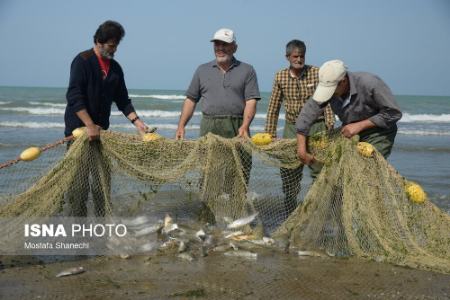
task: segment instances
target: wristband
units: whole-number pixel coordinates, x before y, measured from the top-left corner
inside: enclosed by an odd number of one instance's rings
[[[133,124],[139,119],[141,119],[137,116],[131,120],[132,125]]]

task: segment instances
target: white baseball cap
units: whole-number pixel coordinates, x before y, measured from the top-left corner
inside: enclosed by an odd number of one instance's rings
[[[233,31],[231,29],[223,28],[215,32],[215,33],[211,42],[213,42],[217,40],[222,41],[228,43],[232,43],[236,41],[235,35]]]
[[[347,72],[347,68],[341,60],[331,60],[326,62],[320,67],[319,72],[319,83],[313,95],[313,100],[319,103],[322,103],[327,101],[331,98],[335,91],[338,84],[345,76]]]

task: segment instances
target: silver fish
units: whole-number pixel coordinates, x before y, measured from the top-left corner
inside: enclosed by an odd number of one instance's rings
[[[140,216],[132,219],[131,218],[125,219],[122,220],[122,223],[128,226],[134,227],[132,226],[138,226],[146,223],[150,221],[150,219],[146,216]]]
[[[225,236],[226,239],[232,238],[232,237],[241,235],[245,234],[241,231],[234,231],[230,233]],[[229,232],[225,232],[223,233],[227,233]]]
[[[231,223],[234,221],[229,217],[225,217],[227,216],[223,217],[223,220],[227,223]]]
[[[232,251],[226,252],[224,254],[225,256],[234,257],[241,257],[249,259],[257,259],[258,254],[249,251],[235,250],[236,251]]]
[[[173,220],[171,216],[168,214],[166,214],[164,220],[164,226],[165,228],[171,226],[173,224]]]
[[[230,242],[229,245],[232,249],[233,247],[233,250],[237,251],[238,249],[238,248],[234,243]]]
[[[227,228],[229,229],[233,229],[241,227],[248,224],[254,220],[258,214],[259,213],[257,213],[250,215],[250,216],[239,219],[236,220],[229,224],[228,224]]]
[[[180,241],[179,243],[178,252],[181,253],[185,251],[186,251],[187,247],[186,243],[184,241]]]
[[[320,257],[321,255],[320,253],[312,251],[305,251],[299,250],[298,253],[299,256],[305,256]]]
[[[202,228],[201,230],[197,231],[195,235],[199,240],[204,241],[206,237],[206,234]]]
[[[144,244],[139,247],[139,250],[142,252],[148,252],[154,249],[156,245],[156,243],[149,242],[145,244]]]
[[[86,271],[84,269],[81,265],[80,267],[75,267],[64,270],[57,274],[56,277],[61,277],[73,275],[80,274]]]
[[[177,255],[178,258],[191,262],[195,259],[189,254],[187,253],[181,253]]]
[[[262,240],[250,240],[250,242],[251,242],[258,245],[265,246],[270,246],[275,244],[275,241],[271,238],[265,237],[264,236]]]
[[[135,236],[138,237],[144,235],[145,235],[159,231],[162,227],[162,224],[155,224],[150,226],[149,226],[142,229],[135,232]]]
[[[168,226],[164,226],[163,230],[162,228],[163,233],[167,234],[171,232],[172,231],[179,229],[178,225],[176,223],[174,224],[169,224]]]
[[[221,245],[214,247],[212,250],[212,251],[217,252],[223,252],[228,250],[232,247],[229,245]]]

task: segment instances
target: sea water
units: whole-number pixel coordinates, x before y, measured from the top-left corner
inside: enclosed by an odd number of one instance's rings
[[[434,203],[450,213],[450,96],[425,96],[397,95],[396,100],[404,114],[398,125],[399,129],[395,144],[389,161],[403,176],[422,185]],[[64,137],[64,112],[66,104],[65,96],[66,88],[18,87],[0,87],[0,163],[16,158],[25,148],[32,146],[40,146],[51,143]],[[158,133],[169,138],[174,138],[184,98],[184,91],[174,90],[141,90],[129,89],[129,95],[138,114],[147,124],[158,128]],[[257,113],[251,127],[251,133],[263,132],[270,93],[262,93],[262,99],[258,103]],[[110,130],[136,133],[134,127],[113,104]],[[198,106],[196,112],[186,128],[186,138],[191,139],[198,137],[201,114]],[[284,112],[281,111],[278,126],[278,135],[281,136],[284,124]]]

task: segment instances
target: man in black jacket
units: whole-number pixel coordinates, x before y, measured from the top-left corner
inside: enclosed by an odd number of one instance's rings
[[[119,109],[136,127],[140,132],[144,132],[148,129],[143,121],[139,119],[129,98],[127,89],[125,84],[123,72],[121,67],[113,58],[119,44],[125,33],[124,29],[119,23],[112,21],[107,21],[99,26],[94,36],[94,48],[82,52],[75,57],[71,66],[69,87],[66,95],[67,101],[67,105],[65,113],[65,135],[69,136],[75,128],[86,126],[88,135],[90,140],[98,139],[100,135],[100,129],[108,129],[112,102],[114,101]]]
[[[119,44],[125,34],[123,27],[115,21],[107,21],[99,26],[94,36],[94,48],[82,52],[75,57],[71,65],[69,86],[66,94],[67,104],[65,112],[65,136],[71,136],[74,129],[85,126],[90,141],[100,140],[100,129],[108,130],[112,103],[115,102],[118,108],[142,134],[149,130],[147,126],[137,115],[129,97],[125,83],[122,68],[113,58]],[[101,145],[97,142],[90,143],[87,151],[83,151],[81,160],[77,166],[73,184],[67,195],[71,209],[71,214],[75,216],[85,216],[87,212],[86,204],[90,187],[92,191],[96,215],[101,216],[105,214],[105,205],[109,200],[109,194],[110,172],[108,164],[98,155]],[[93,178],[90,184],[89,177]]]

